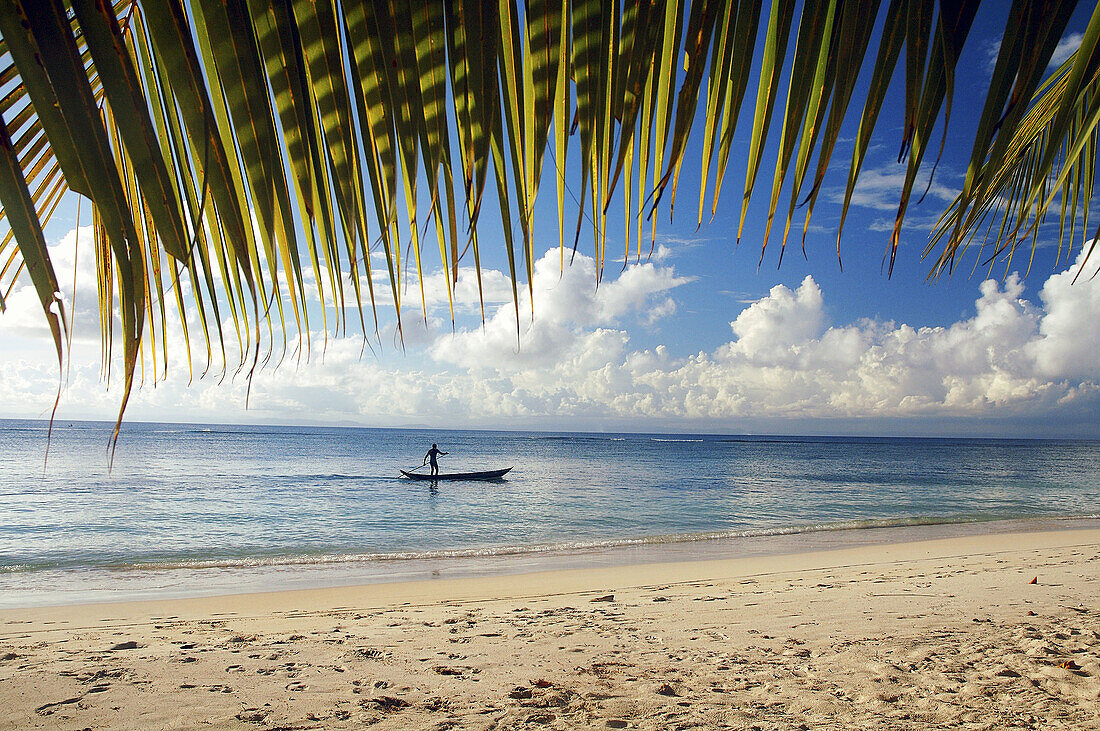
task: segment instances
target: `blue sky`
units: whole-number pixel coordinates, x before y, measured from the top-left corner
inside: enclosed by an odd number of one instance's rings
[[[896,162],[901,120],[899,78],[881,118],[842,240],[843,271],[834,252],[836,227],[858,111],[852,109],[813,219],[804,259],[795,233],[779,268],[780,221],[759,267],[774,156],[765,155],[741,244],[735,247],[747,145],[742,131],[735,140],[717,215],[696,230],[701,133],[689,144],[672,222],[662,205],[654,258],[625,269],[609,255],[603,283],[595,288],[591,235],[583,228],[578,257],[564,275],[557,267],[557,222],[552,159],[548,159],[536,216],[536,317],[524,316],[518,350],[499,224],[490,204],[480,226],[489,322],[481,328],[469,261],[458,289],[459,310],[452,334],[434,240],[424,243],[426,284],[432,304],[427,330],[417,321],[417,288],[406,293],[406,350],[396,347],[385,294],[379,297],[382,348],[362,354],[361,337],[330,337],[327,348],[316,347],[308,364],[288,361],[255,377],[247,410],[243,377],[189,379],[180,341],[167,380],[154,385],[148,376],[127,410],[133,420],[356,424],[360,425],[774,433],[857,433],[1064,436],[1100,437],[1096,318],[1100,315],[1100,282],[1083,278],[1070,287],[1065,253],[1057,263],[1055,232],[1046,229],[1026,280],[1027,253],[988,274],[969,253],[953,276],[926,281],[931,264],[919,258],[930,228],[961,184],[980,104],[1004,23],[1005,7],[988,2],[977,19],[963,59],[944,156],[925,202],[911,206],[892,278],[882,266],[904,167]],[[58,382],[44,326],[27,289],[0,319],[0,414],[16,417],[47,416]],[[78,334],[60,411],[61,418],[112,418],[121,397],[117,378],[107,390],[100,373],[90,254],[82,251],[77,299]],[[75,201],[59,212],[47,231],[62,281],[72,278]],[[622,206],[612,203],[608,251],[622,257]],[[1084,28],[1091,8],[1081,6],[1066,32],[1066,49]],[[574,158],[566,172],[575,193],[580,181]],[[785,190],[778,210],[783,214],[790,194]],[[86,202],[80,223],[90,220]]]

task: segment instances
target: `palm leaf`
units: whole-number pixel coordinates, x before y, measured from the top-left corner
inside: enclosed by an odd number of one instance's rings
[[[60,369],[63,361],[62,346],[64,319],[63,303],[58,294],[60,289],[36,212],[34,204],[29,194],[15,152],[7,125],[0,119],[0,198],[14,234],[21,243],[20,249],[22,259],[37,293],[53,337]]]
[[[430,217],[451,292],[465,248],[472,247],[479,292],[484,243],[496,237],[505,247],[519,332],[520,244],[531,307],[535,236],[533,217],[548,148],[553,145],[559,240],[564,267],[566,191],[578,197],[575,249],[587,217],[600,278],[606,258],[608,210],[621,178],[625,211],[624,264],[669,184],[671,216],[681,166],[694,134],[702,134],[699,223],[709,188],[714,216],[751,77],[757,78],[754,108],[744,131],[747,156],[737,238],[742,233],[761,166],[772,166],[767,232],[787,191],[784,249],[798,200],[808,203],[802,244],[851,105],[861,108],[840,216],[837,245],[897,67],[903,58],[900,150],[906,173],[888,249],[891,265],[917,179],[928,172],[933,132],[941,125],[940,152],[950,124],[955,74],[978,8],[977,0],[889,0],[877,39],[874,30],[882,0],[624,0],[440,1],[292,0],[0,0],[0,144],[0,200],[8,229],[0,239],[0,309],[24,272],[37,290],[57,344],[65,321],[55,311],[57,286],[41,230],[69,191],[92,200],[104,377],[110,379],[116,316],[121,324],[123,409],[135,379],[163,377],[171,360],[168,309],[174,306],[184,327],[197,316],[210,369],[215,340],[227,371],[226,311],[247,373],[293,339],[309,353],[308,279],[313,281],[326,334],[331,306],[338,330],[369,306],[378,331],[371,242],[383,248],[399,336],[405,285],[400,228],[407,221],[425,323],[427,316],[421,248]],[[1088,245],[1100,116],[1100,8],[1094,10],[1079,51],[1051,78],[1043,77],[1078,3],[1013,0],[959,196],[942,218],[924,255],[933,259],[933,275],[949,269],[974,241],[984,264],[1035,241],[1058,195],[1058,241]],[[503,229],[493,238],[478,232],[485,189],[493,177]],[[572,158],[580,172],[575,185],[564,177]]]

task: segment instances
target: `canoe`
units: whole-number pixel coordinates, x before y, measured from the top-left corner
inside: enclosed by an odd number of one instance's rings
[[[404,476],[414,480],[495,480],[501,478],[512,469],[512,467],[501,469],[475,472],[453,473],[442,473],[435,475],[428,473],[417,473],[400,470]]]

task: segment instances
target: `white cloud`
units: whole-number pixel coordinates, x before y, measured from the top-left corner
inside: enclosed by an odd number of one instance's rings
[[[882,167],[862,170],[851,198],[851,205],[878,210],[896,212],[906,176],[906,167],[902,164],[889,164]],[[941,184],[946,172],[941,164],[929,186],[930,166],[919,173],[913,187],[910,209],[923,197],[949,202],[953,201],[959,190]],[[830,199],[838,204],[844,201],[844,189],[836,189],[830,193]]]
[[[1080,46],[1083,39],[1083,33],[1071,33],[1060,40],[1052,56],[1048,69],[1052,70],[1056,68],[1066,61]]]
[[[524,348],[514,349],[514,330],[490,328],[436,344],[437,358],[492,378],[498,392],[524,404],[527,413],[597,417],[601,414],[637,421],[668,419],[721,421],[770,416],[826,418],[847,417],[980,416],[1054,406],[1061,402],[1100,398],[1100,365],[1086,355],[1097,350],[1096,335],[1080,336],[1100,314],[1100,282],[1082,281],[1070,287],[1071,272],[1053,276],[1043,288],[1041,309],[1024,299],[1021,281],[1013,275],[1003,283],[983,282],[974,317],[943,327],[913,328],[907,325],[869,321],[827,328],[824,293],[810,276],[795,291],[780,285],[741,312],[731,324],[732,340],[717,349],[677,359],[663,346],[643,351],[630,350],[628,332],[607,329],[589,300],[579,302],[577,322],[587,322],[589,330],[561,330],[570,296],[560,293],[540,335],[539,319],[525,331]],[[472,406],[478,413],[493,414],[493,400]]]
[[[92,226],[80,227],[79,235],[80,239],[79,256],[77,256],[77,230],[72,230],[53,245],[47,248],[61,291],[66,317],[73,317],[75,336],[98,337],[99,319],[96,300],[97,290]],[[0,335],[6,333],[22,336],[50,338],[49,328],[35,289],[25,276],[5,301],[7,311],[0,316]],[[72,313],[74,298],[74,282],[76,289],[76,315]]]
[[[995,69],[996,63],[1000,53],[1001,43],[1001,39],[988,42],[985,47],[985,69],[987,73],[991,73]]]
[[[491,312],[495,305],[512,301],[511,279],[506,274],[497,270],[483,269],[480,296],[477,274],[472,265],[460,266],[457,282],[450,296],[457,316],[463,314],[479,315],[481,303]],[[440,269],[424,277],[424,304],[429,312],[449,317],[447,295],[449,276]],[[407,276],[401,281],[403,310],[415,313],[422,311],[420,286],[414,270],[410,269]],[[393,300],[387,271],[384,267],[374,271],[376,300],[387,305]],[[365,291],[366,283],[364,275],[362,283]]]
[[[248,381],[239,375],[218,386],[211,377],[187,386],[186,374],[177,372],[154,388],[148,383],[134,395],[128,415],[134,419],[318,421],[389,425],[432,423],[461,426],[616,424],[643,429],[653,424],[736,428],[747,419],[919,418],[1032,416],[1068,408],[1100,409],[1100,336],[1094,324],[1100,316],[1100,278],[1089,279],[1090,269],[1071,285],[1078,265],[1049,278],[1039,293],[1039,304],[1027,300],[1019,278],[982,282],[974,316],[940,328],[868,320],[838,325],[827,321],[827,293],[809,276],[793,289],[780,285],[742,310],[730,324],[730,341],[716,348],[680,358],[663,345],[642,349],[632,346],[632,332],[676,313],[675,289],[690,281],[668,266],[652,262],[630,268],[596,287],[594,260],[581,254],[563,273],[555,248],[536,262],[534,282],[535,318],[525,288],[521,295],[519,348],[512,302],[487,307],[487,324],[450,333],[439,320],[420,330],[408,355],[362,356],[361,338],[331,338],[323,359],[259,371],[251,383],[250,412],[243,412]],[[57,385],[56,366],[44,359],[0,357],[0,412],[47,410]],[[117,405],[117,389],[106,392],[98,378],[95,341],[84,344],[63,400],[63,414],[109,416]],[[498,285],[509,281],[500,272],[485,272]],[[406,326],[407,343],[414,327],[410,318]]]
[[[1061,38],[1053,53],[1047,69],[1048,72],[1054,71],[1074,53],[1080,45],[1083,39],[1083,33],[1075,32]],[[992,72],[996,65],[1001,47],[1001,39],[988,43],[985,50],[986,54],[985,63],[987,72]]]
[[[823,300],[821,290],[811,276],[807,276],[795,292],[783,285],[778,285],[772,288],[767,296],[755,302],[741,312],[730,327],[737,339],[727,347],[731,352],[757,362],[769,362],[796,354],[802,346],[820,334],[824,320],[822,308]]]
[[[532,318],[531,296],[526,286],[520,290],[518,335],[515,310],[511,303],[500,306],[482,327],[462,330],[438,339],[431,350],[432,357],[439,362],[469,368],[523,368],[570,358],[576,349],[592,347],[581,337],[583,329],[596,329],[590,335],[617,324],[630,313],[638,312],[652,322],[655,314],[670,313],[673,309],[661,295],[692,280],[674,275],[673,269],[650,262],[629,267],[616,278],[596,286],[595,260],[578,252],[573,264],[561,270],[558,250],[551,249],[535,263],[533,284],[534,306]]]
[[[1096,327],[1100,314],[1100,277],[1094,277],[1095,272],[1081,266],[1086,252],[1082,252],[1074,266],[1049,278],[1039,294],[1046,312],[1039,325],[1039,337],[1028,343],[1029,352],[1043,374],[1051,378],[1096,379],[1100,376],[1100,328]]]

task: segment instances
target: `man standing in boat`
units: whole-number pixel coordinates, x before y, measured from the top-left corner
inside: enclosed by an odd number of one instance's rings
[[[438,466],[437,457],[441,455],[447,455],[448,453],[441,451],[433,442],[431,449],[425,454],[425,463],[430,463],[430,471],[432,475],[438,475],[439,470]]]

